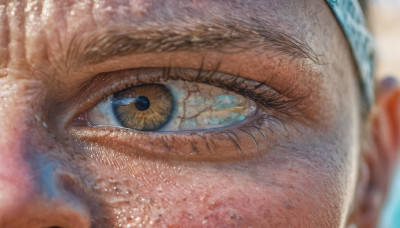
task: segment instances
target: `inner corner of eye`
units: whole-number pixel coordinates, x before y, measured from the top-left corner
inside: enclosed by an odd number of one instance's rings
[[[108,98],[100,102],[97,105],[87,112],[85,117],[80,122],[86,121],[89,126],[106,126],[119,127],[141,131],[168,132],[218,129],[234,125],[245,120],[256,112],[257,106],[255,102],[231,91],[207,84],[180,80],[169,80],[164,82],[143,84],[132,86],[118,91]]]

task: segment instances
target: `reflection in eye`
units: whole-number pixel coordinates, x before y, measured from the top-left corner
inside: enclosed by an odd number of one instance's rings
[[[159,84],[144,84],[124,89],[105,99],[87,113],[87,119],[91,126],[115,126],[133,129],[140,131],[180,131],[207,130],[227,127],[241,122],[254,115],[257,111],[257,107],[256,103],[242,96],[224,89],[202,83],[179,80],[169,80]]]

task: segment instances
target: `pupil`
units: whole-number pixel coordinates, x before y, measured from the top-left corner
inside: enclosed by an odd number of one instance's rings
[[[150,106],[150,102],[148,98],[144,96],[140,96],[135,99],[135,106],[137,110],[142,111],[147,110]]]

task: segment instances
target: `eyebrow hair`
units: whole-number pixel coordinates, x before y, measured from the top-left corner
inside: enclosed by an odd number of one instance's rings
[[[193,51],[214,50],[231,53],[237,52],[256,47],[263,47],[283,53],[295,58],[306,58],[311,60],[315,63],[319,63],[318,56],[307,43],[291,36],[281,29],[266,21],[261,21],[257,19],[253,19],[251,23],[247,21],[243,20],[225,18],[221,21],[203,22],[197,22],[193,23],[187,22],[163,25],[159,22],[153,23],[149,26],[125,26],[127,25],[115,26],[101,29],[83,37],[74,37],[71,42],[67,51],[66,60],[67,66],[73,66],[85,64],[97,64],[105,61],[113,57],[135,54],[150,53],[156,53],[178,51]]]

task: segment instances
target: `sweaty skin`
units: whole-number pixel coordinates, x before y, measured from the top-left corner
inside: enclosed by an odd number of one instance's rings
[[[347,42],[325,1],[319,0],[292,1],[270,0],[255,1],[251,0],[224,1],[214,0],[175,0],[155,1],[147,0],[113,1],[107,0],[28,1],[0,1],[0,227],[182,227],[344,227],[351,213],[358,178],[360,145],[360,117],[358,77]],[[285,96],[302,98],[295,115],[286,115],[276,111],[271,111],[285,126],[278,135],[269,138],[255,137],[260,147],[255,155],[249,152],[251,138],[242,134],[238,139],[243,155],[238,154],[237,146],[215,139],[214,145],[206,151],[204,145],[193,152],[188,141],[192,138],[173,138],[169,135],[164,137],[163,145],[151,135],[146,137],[127,131],[108,128],[106,132],[99,132],[91,128],[80,128],[73,125],[75,116],[93,107],[97,102],[86,103],[96,94],[106,91],[111,84],[94,80],[100,73],[145,67],[164,67],[215,70],[264,83]],[[268,44],[253,46],[242,40],[239,44],[248,47],[234,52],[210,48],[186,48],[177,50],[130,53],[96,61],[100,52],[97,48],[91,56],[82,57],[83,48],[94,37],[100,37],[110,28],[124,32],[134,27],[139,37],[143,31],[158,31],[178,32],[187,29],[213,25],[220,26],[222,21],[236,19],[253,28],[263,29],[265,23],[307,45],[314,51],[318,59],[294,56]],[[117,72],[111,76],[113,83],[124,79]],[[193,41],[202,33],[192,34]]]

